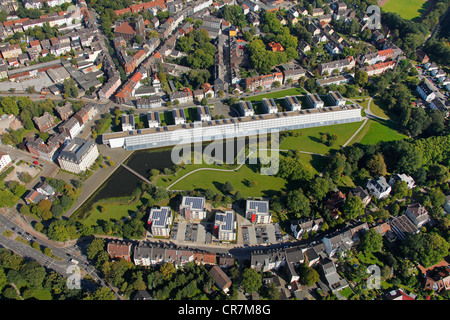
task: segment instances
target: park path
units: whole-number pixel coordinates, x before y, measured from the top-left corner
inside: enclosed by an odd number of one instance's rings
[[[255,151],[252,151],[237,168],[231,169],[208,168],[202,168],[196,169],[186,174],[178,179],[167,187],[166,186],[166,190],[170,190],[170,188],[186,177],[196,172],[204,170],[216,171],[225,172],[236,172],[244,165],[246,161]],[[300,151],[298,152],[302,153],[321,156],[326,157],[326,155],[310,152],[304,151]],[[284,149],[258,149],[260,150],[264,150],[266,151],[273,150],[285,152],[291,151],[292,150]]]

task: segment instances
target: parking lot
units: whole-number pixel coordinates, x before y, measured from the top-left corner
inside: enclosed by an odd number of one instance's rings
[[[242,230],[243,241],[244,245],[257,245],[272,244],[277,243],[282,241],[281,229],[278,224],[254,225],[245,224],[241,226]]]
[[[210,243],[214,240],[213,233],[213,224],[204,222],[198,223],[191,223],[184,221],[174,223],[172,230],[171,238],[178,241],[185,242],[193,242],[201,244],[206,244]]]

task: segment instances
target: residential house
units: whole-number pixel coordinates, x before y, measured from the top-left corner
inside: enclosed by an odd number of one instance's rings
[[[209,272],[214,280],[215,281],[215,285],[221,290],[226,293],[228,292],[230,287],[232,283],[230,279],[225,273],[219,266],[215,265],[209,271]]]
[[[380,199],[388,196],[390,193],[392,189],[390,185],[386,181],[385,177],[381,176],[378,178],[369,180],[366,186],[366,187],[376,198]]]
[[[419,230],[411,221],[406,215],[402,215],[394,218],[390,221],[390,225],[392,230],[401,240],[405,240],[409,234],[410,235],[411,235],[419,233]]]
[[[214,265],[218,262],[217,261],[216,253],[212,252],[206,252],[198,251],[194,251],[194,255],[193,260],[195,264],[202,265]]]
[[[436,96],[435,93],[429,86],[426,82],[421,82],[416,88],[416,90],[422,98],[424,100],[427,102],[429,102],[433,100]]]
[[[127,261],[131,261],[130,253],[131,251],[131,244],[126,243],[121,241],[112,241],[107,244],[107,251],[110,256],[111,259],[117,259],[117,258],[126,260]]]
[[[74,139],[80,132],[81,131],[81,127],[80,124],[76,118],[72,117],[59,126],[59,130],[62,134],[62,132],[66,132],[70,139]]]
[[[355,197],[355,196],[360,198],[365,208],[371,200],[371,198],[370,193],[365,189],[360,186],[357,186],[357,187],[350,190],[349,194],[349,198],[350,196]]]
[[[427,211],[424,206],[419,203],[415,203],[415,204],[408,205],[405,214],[414,224],[417,228],[420,228],[429,221],[430,221],[430,218]]]
[[[312,232],[316,232],[319,231],[323,221],[322,217],[318,219],[299,220],[291,221],[291,223],[290,228],[293,234],[294,238],[299,239],[305,234],[308,234]]]
[[[215,235],[219,241],[236,241],[236,219],[234,211],[228,210],[224,212],[217,211],[215,215],[214,227],[214,231]]]
[[[325,279],[328,286],[332,292],[336,292],[345,288],[349,286],[348,282],[344,279],[341,278],[337,272],[336,267],[333,261],[327,258],[320,262],[321,269],[323,273]]]
[[[394,174],[389,181],[389,185],[392,187],[393,187],[396,181],[400,181],[405,182],[408,188],[409,189],[410,189],[414,188],[415,184],[415,183],[414,179],[410,176],[405,174]]]
[[[285,252],[279,250],[271,249],[266,251],[258,250],[252,251],[250,255],[250,267],[254,269],[259,272],[265,272],[277,269],[285,265],[286,261],[286,257]]]
[[[40,132],[44,132],[48,130],[53,128],[55,125],[55,117],[50,114],[51,113],[45,112],[44,113],[41,117],[33,117],[33,120],[37,127]]]
[[[180,214],[185,218],[189,220],[202,220],[206,218],[206,201],[204,197],[197,197],[183,196],[181,203],[179,207]]]
[[[350,71],[355,67],[355,59],[351,56],[348,57],[340,60],[338,60],[319,64],[318,69],[320,74],[323,75],[328,74],[326,75],[331,75],[335,73],[339,74],[347,70]]]
[[[247,200],[246,203],[246,210],[245,217],[250,220],[254,223],[259,224],[267,224],[271,222],[271,215],[269,211],[269,201]]]
[[[165,207],[155,208],[155,207],[150,209],[149,217],[147,223],[148,227],[150,231],[153,236],[160,236],[169,237],[170,233],[172,221],[172,213],[170,207]]]
[[[74,112],[72,108],[72,104],[70,102],[66,102],[63,106],[56,106],[55,109],[60,117],[63,121],[67,120]]]

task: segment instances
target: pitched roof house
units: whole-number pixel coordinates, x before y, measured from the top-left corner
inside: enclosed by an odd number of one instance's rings
[[[107,244],[107,251],[111,258],[114,259],[118,258],[128,260],[126,261],[131,261],[130,254],[131,248],[131,244],[128,244],[124,242],[116,241],[112,241]]]

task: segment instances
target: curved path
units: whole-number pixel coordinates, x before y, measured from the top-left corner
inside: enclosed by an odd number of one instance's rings
[[[228,169],[208,168],[202,168],[196,169],[186,174],[178,179],[167,187],[166,186],[166,190],[170,190],[170,188],[183,179],[192,174],[199,171],[206,170],[214,171],[229,172],[236,172],[244,165],[246,161],[255,151],[252,151],[237,168],[233,169]],[[326,155],[310,152],[304,151],[300,151],[300,153],[322,156],[326,157]],[[281,151],[283,152],[287,152],[291,150],[286,149],[272,149],[275,150]],[[261,150],[273,150],[271,149],[258,149]]]

